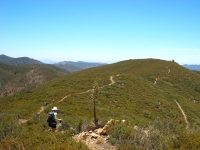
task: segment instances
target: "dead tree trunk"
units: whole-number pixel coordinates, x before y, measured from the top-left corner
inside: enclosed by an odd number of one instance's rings
[[[98,123],[98,120],[96,116],[96,102],[98,94],[99,86],[98,88],[98,83],[95,81],[94,80],[92,94],[91,93],[91,98],[93,102],[93,109],[94,119],[94,123],[97,127]]]

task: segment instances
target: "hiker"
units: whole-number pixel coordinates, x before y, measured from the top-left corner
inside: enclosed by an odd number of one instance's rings
[[[52,103],[54,103],[54,99],[53,98]]]
[[[45,101],[44,106],[47,106],[49,104],[46,102]]]
[[[57,118],[57,114],[58,110],[57,107],[53,107],[52,111],[51,111],[48,115],[47,121],[49,125],[49,127],[51,127],[53,132],[55,132],[57,123],[56,120],[59,120],[60,124],[62,120],[63,119],[59,119]]]

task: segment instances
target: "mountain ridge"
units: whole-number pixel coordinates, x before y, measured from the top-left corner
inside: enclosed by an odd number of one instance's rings
[[[94,67],[100,66],[103,65],[107,64],[105,63],[98,63],[92,62],[76,61],[78,62],[70,61],[63,61],[61,62],[50,64],[60,68],[61,69],[67,70],[66,71],[66,72],[68,71],[73,72],[78,71],[89,68]],[[16,66],[19,66],[29,64],[49,64],[47,63],[42,63],[41,61],[33,59],[28,57],[24,57],[14,58],[7,56],[3,54],[1,55],[0,56],[0,62],[4,63],[5,64]],[[49,60],[48,61],[49,63]]]
[[[24,57],[14,58],[7,56],[3,54],[1,55],[0,56],[0,62],[11,65],[18,66],[28,64],[43,64],[43,63],[39,61],[28,57]]]

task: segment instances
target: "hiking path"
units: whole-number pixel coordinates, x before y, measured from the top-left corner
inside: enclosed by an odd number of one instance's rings
[[[178,106],[181,111],[181,112],[184,117],[184,119],[186,123],[186,129],[189,129],[190,124],[187,119],[187,116],[182,108],[178,102],[174,99],[174,100]]]

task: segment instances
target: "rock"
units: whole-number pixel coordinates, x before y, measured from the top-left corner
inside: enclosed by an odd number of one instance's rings
[[[102,129],[103,128],[100,128],[93,131],[97,134],[101,134],[100,133]]]
[[[134,128],[137,132],[139,129],[139,127],[138,126],[134,126]]]
[[[147,137],[149,134],[149,130],[144,130],[144,133]]]
[[[94,133],[92,133],[91,136],[91,138],[97,139],[98,137],[98,135]]]
[[[102,135],[106,135],[107,133],[107,128],[103,128],[100,132],[99,134]]]

